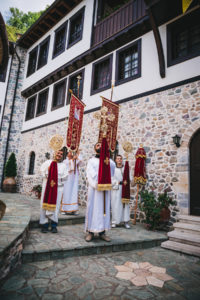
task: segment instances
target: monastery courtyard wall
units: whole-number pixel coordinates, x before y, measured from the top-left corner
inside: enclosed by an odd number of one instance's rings
[[[133,144],[134,149],[129,159],[132,174],[134,168],[136,151],[140,143],[142,143],[146,151],[147,156],[146,165],[148,180],[147,187],[154,190],[159,193],[166,191],[176,200],[179,209],[181,213],[188,214],[189,196],[189,146],[190,140],[193,135],[200,126],[200,81],[194,82],[147,96],[126,102],[120,104],[120,110],[118,130],[119,153],[123,154],[122,145],[123,141],[128,140]],[[31,194],[32,185],[41,184],[42,179],[39,173],[40,166],[45,160],[45,152],[51,152],[48,145],[50,137],[56,133],[66,137],[67,125],[66,121],[57,123],[21,134],[21,146],[17,160],[18,166],[18,178],[19,192],[27,194]],[[87,162],[93,153],[93,145],[97,142],[99,121],[93,118],[93,113],[84,114],[83,129],[80,147],[83,158],[83,165],[80,169],[80,177],[79,192],[80,204],[84,205],[87,199],[86,168]],[[35,169],[35,175],[28,175],[29,156],[32,150],[36,153]],[[175,134],[182,134],[181,147],[177,148],[173,143],[172,138]],[[133,207],[136,194],[136,187],[132,183],[131,192],[131,203]],[[171,215],[175,218],[177,209],[175,208]]]

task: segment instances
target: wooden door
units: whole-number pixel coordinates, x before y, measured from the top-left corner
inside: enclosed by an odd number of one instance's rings
[[[200,128],[195,134],[192,139],[190,145],[190,214],[193,215],[200,216]]]

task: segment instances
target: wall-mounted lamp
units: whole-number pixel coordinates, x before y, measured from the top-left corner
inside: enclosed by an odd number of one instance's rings
[[[45,158],[48,159],[50,159],[50,153],[46,152],[45,154]]]
[[[177,146],[175,147],[180,147],[180,141],[181,137],[180,136],[176,134],[176,135],[172,137],[173,141],[173,143]]]

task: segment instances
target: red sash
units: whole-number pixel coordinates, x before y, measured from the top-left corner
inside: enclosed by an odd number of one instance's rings
[[[108,146],[106,138],[104,137],[102,141],[101,148],[99,165],[98,178],[98,191],[102,191],[111,190],[112,187],[111,180],[110,162],[110,158]]]
[[[52,161],[50,165],[48,175],[46,187],[43,202],[43,209],[51,211],[55,211],[56,207],[57,197],[58,176],[58,172],[57,163],[56,161]]]
[[[130,185],[129,168],[129,164],[127,160],[125,163],[123,178],[122,191],[122,203],[129,203],[130,199]]]

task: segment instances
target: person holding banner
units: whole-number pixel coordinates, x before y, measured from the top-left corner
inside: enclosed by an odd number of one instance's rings
[[[86,172],[89,185],[88,190],[88,195],[87,208],[85,222],[85,230],[87,233],[85,240],[89,243],[93,238],[95,233],[98,233],[100,238],[105,241],[109,242],[110,240],[109,236],[105,234],[105,231],[110,229],[110,206],[111,190],[112,186],[111,182],[111,178],[114,174],[115,168],[115,164],[109,157],[109,152],[107,142],[105,137],[101,143],[95,143],[94,149],[96,153],[95,157],[89,159]]]
[[[60,207],[61,200],[63,192],[63,187],[64,183],[68,176],[68,172],[65,165],[62,161],[63,152],[60,150],[54,154],[54,160],[48,160],[43,163],[40,170],[43,178],[42,194],[41,199],[40,219],[40,223],[42,226],[41,233],[48,233],[49,221],[51,221],[51,233],[57,233],[58,215]]]
[[[79,167],[81,166],[82,162],[82,158],[80,154],[75,155],[70,151],[69,150],[67,157],[63,162],[65,164],[68,171],[68,178],[64,185],[63,197],[61,206],[61,210],[62,214],[71,214],[78,215],[78,191],[79,171]]]
[[[115,161],[116,165],[114,176],[112,178],[112,187],[111,198],[112,218],[112,223],[111,227],[114,228],[118,225],[123,222],[126,229],[130,229],[130,225],[128,223],[130,219],[130,214],[129,203],[122,203],[122,189],[124,172],[123,159],[122,157],[119,153],[116,157]]]

